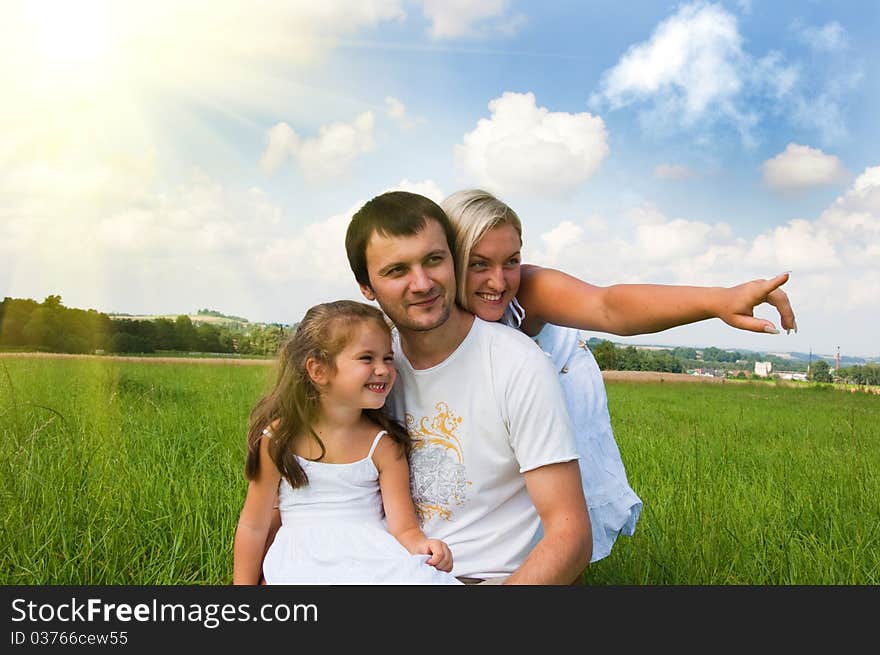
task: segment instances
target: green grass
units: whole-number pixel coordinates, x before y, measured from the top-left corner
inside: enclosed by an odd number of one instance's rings
[[[644,508],[634,537],[620,537],[610,557],[591,566],[584,579],[590,584],[878,584],[880,573],[880,396],[837,392],[827,387],[795,388],[761,384],[729,385],[608,383],[609,407],[631,485],[644,501]]]
[[[0,518],[0,584],[227,584],[231,579],[233,534],[247,486],[242,474],[247,417],[251,406],[272,380],[272,367],[176,363],[146,363],[97,359],[0,358]],[[631,485],[646,503],[634,537],[621,537],[610,556],[587,569],[588,584],[878,584],[880,573],[880,397],[819,389],[794,389],[763,384],[721,385],[608,383],[609,405]]]
[[[244,438],[250,407],[269,382],[273,368],[229,365],[118,362],[110,360],[0,359],[0,415],[3,537],[0,552],[0,582],[7,584],[213,584],[231,581],[231,543],[246,486],[243,476]]]

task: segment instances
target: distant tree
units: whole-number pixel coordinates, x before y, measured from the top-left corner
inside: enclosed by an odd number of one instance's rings
[[[702,357],[703,360],[709,362],[735,362],[743,356],[740,353],[735,351],[732,352],[719,349],[715,347],[708,347],[703,350]]]
[[[147,353],[154,352],[153,345],[149,340],[142,336],[125,332],[118,332],[111,337],[108,346],[108,351],[118,353]]]
[[[628,346],[618,350],[617,364],[618,370],[642,370],[639,354],[634,346]]]
[[[871,363],[864,365],[855,365],[838,370],[836,374],[848,382],[860,385],[880,385],[880,365]]]
[[[30,320],[32,313],[41,305],[32,299],[17,299],[6,297],[4,301],[3,323],[0,327],[0,344],[10,346],[20,346],[29,344],[23,332],[24,328]]]
[[[221,332],[216,326],[206,323],[202,323],[196,328],[197,338],[197,347],[200,352],[209,352],[214,353],[229,352],[229,350],[225,345],[221,343]]]
[[[41,306],[31,313],[30,319],[24,327],[22,331],[26,345],[34,346],[42,349],[57,350],[57,344],[59,333],[59,324],[57,313],[50,308]]]
[[[810,374],[810,380],[817,382],[832,382],[832,377],[829,364],[825,360],[821,359],[811,365]]]
[[[63,308],[62,303],[60,295],[50,295],[45,298],[42,304],[45,308],[52,310],[57,310]]]
[[[186,315],[178,315],[175,321],[176,337],[176,349],[182,351],[193,351],[197,349],[198,345],[198,336],[191,319]]]
[[[596,360],[598,365],[601,370],[617,370],[617,350],[612,342],[604,340],[597,345],[591,348],[591,350]]]
[[[176,323],[166,318],[153,319],[155,338],[155,348],[158,350],[175,350],[177,347],[177,340]]]
[[[673,357],[680,360],[696,360],[696,351],[694,348],[682,347],[677,347],[673,349],[672,354]]]

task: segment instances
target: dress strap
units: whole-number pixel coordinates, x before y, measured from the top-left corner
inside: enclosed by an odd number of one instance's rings
[[[381,430],[376,436],[372,444],[369,452],[366,459],[371,459],[378,444],[380,440],[383,435],[387,434],[386,430]]]
[[[519,303],[515,296],[508,305],[500,321],[502,323],[515,328],[519,328],[525,317],[525,311]]]

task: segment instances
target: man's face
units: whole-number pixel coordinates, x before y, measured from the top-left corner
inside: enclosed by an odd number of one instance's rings
[[[382,236],[375,232],[371,235],[366,248],[367,267],[371,288],[361,284],[361,291],[367,299],[377,301],[383,310],[400,330],[427,331],[439,327],[447,321],[454,306],[455,296],[455,283],[454,262],[447,243],[444,230],[436,220],[429,219],[420,231],[410,236]]]

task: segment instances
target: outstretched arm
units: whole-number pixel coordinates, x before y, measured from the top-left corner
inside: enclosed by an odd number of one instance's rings
[[[778,310],[783,330],[798,330],[788,296],[780,287],[790,278],[787,272],[768,280],[758,279],[731,287],[708,287],[640,284],[623,284],[601,287],[591,285],[557,270],[524,265],[518,298],[527,313],[522,329],[529,334],[535,334],[547,323],[626,336],[650,333],[711,318],[719,318],[732,327],[757,332],[778,332],[773,322],[753,317],[754,307],[768,302]]]

